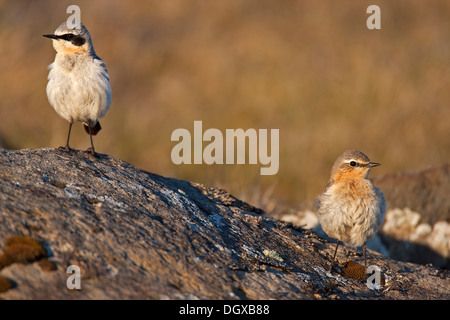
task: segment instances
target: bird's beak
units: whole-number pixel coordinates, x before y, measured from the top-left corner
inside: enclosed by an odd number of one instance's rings
[[[369,162],[368,166],[371,168],[374,167],[381,165],[380,163],[373,162]]]
[[[56,35],[52,34],[46,34],[42,36],[53,39],[57,40],[61,39]]]

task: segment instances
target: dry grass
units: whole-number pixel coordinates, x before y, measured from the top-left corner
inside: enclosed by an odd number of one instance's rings
[[[445,1],[377,1],[382,13],[382,31],[369,31],[365,25],[367,7],[374,1],[318,1],[222,0],[213,2],[176,0],[166,1],[78,1],[82,11],[82,20],[91,32],[97,53],[108,65],[113,91],[113,103],[109,113],[102,123],[104,129],[95,139],[97,150],[129,161],[141,168],[161,174],[222,187],[238,196],[260,190],[280,202],[294,204],[313,199],[325,186],[332,163],[345,148],[361,149],[373,160],[384,164],[372,173],[376,175],[403,169],[424,168],[450,160],[450,110],[447,104],[450,99],[450,3]],[[68,16],[65,12],[68,2],[0,1],[0,135],[13,148],[57,147],[65,143],[67,124],[49,106],[45,93],[47,66],[55,56],[49,40],[40,36],[52,31]],[[203,128],[276,128],[280,129],[280,172],[274,177],[259,177],[259,166],[173,165],[170,158],[172,130],[179,128],[193,129],[193,120],[203,120]],[[89,139],[77,126],[72,135],[72,146],[83,150],[89,146]]]

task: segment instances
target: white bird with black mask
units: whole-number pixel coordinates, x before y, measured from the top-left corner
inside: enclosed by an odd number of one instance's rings
[[[89,32],[81,22],[76,22],[79,28],[68,28],[67,23],[63,22],[54,33],[44,35],[52,40],[56,54],[55,61],[48,67],[50,71],[48,77],[47,94],[49,102],[58,114],[70,123],[65,149],[70,150],[69,144],[71,128],[74,121],[82,122],[86,131],[90,136],[91,147],[87,150],[95,154],[92,136],[97,134],[101,129],[98,119],[104,117],[110,107],[112,98],[109,77],[105,63],[96,55]]]

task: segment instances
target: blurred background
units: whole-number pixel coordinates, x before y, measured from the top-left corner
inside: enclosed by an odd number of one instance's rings
[[[223,188],[240,198],[269,211],[314,200],[326,185],[333,162],[345,149],[360,149],[374,161],[384,164],[372,171],[372,177],[402,170],[422,169],[448,162],[450,158],[450,72],[450,1],[353,1],[194,0],[146,1],[52,1],[4,0],[0,5],[0,145],[11,149],[57,147],[65,144],[69,124],[59,117],[49,104],[45,92],[49,65],[56,56],[50,40],[41,36],[55,30],[58,25],[69,17],[65,8],[74,3],[81,7],[81,20],[91,33],[96,52],[107,64],[114,98],[110,110],[102,122],[103,129],[95,139],[96,151],[124,159],[142,170]],[[203,129],[216,128],[225,133],[225,129],[280,129],[280,169],[276,176],[260,176],[260,165],[173,165],[170,154],[176,143],[171,141],[171,132],[180,127],[192,132],[194,120],[203,120]],[[372,3],[381,7],[381,30],[368,30],[366,9]],[[90,141],[80,124],[72,130],[71,147],[87,150]]]

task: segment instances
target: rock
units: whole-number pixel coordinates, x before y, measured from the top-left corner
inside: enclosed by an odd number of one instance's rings
[[[445,221],[450,222],[450,163],[424,170],[408,171],[384,175],[372,179],[375,185],[381,188],[385,196],[387,204],[387,210],[398,208],[402,209],[407,208],[414,212],[420,213],[421,217],[420,222],[432,225],[440,221]]]
[[[83,151],[50,149],[12,151],[0,149],[0,250],[7,248],[6,240],[15,236],[26,236],[34,239],[45,247],[47,259],[55,268],[46,267],[42,260],[26,264],[12,263],[0,270],[0,276],[14,284],[0,295],[0,299],[359,299],[363,298],[384,299],[450,299],[448,272],[431,267],[396,261],[369,250],[368,261],[380,267],[386,283],[382,286],[366,285],[365,280],[343,277],[339,266],[331,272],[325,271],[335,246],[313,232],[267,216],[260,210],[237,199],[223,190],[149,173],[113,157],[101,154],[95,157]],[[76,282],[77,268],[67,274],[68,266],[78,267],[81,273],[80,289],[70,289]],[[346,261],[344,250],[351,249],[343,245],[337,258],[342,267]],[[362,256],[352,257],[361,264]]]
[[[432,226],[427,223],[418,223],[423,220],[421,214],[410,210],[409,208],[401,209],[396,208],[387,211],[382,229],[381,239],[387,248],[390,256],[403,261],[411,261],[424,264],[431,263],[436,266],[450,269],[450,224],[445,221],[438,221]]]
[[[431,263],[436,266],[450,269],[450,163],[423,170],[408,171],[384,175],[373,179],[374,184],[380,187],[385,195],[387,203],[387,213],[382,231],[382,240],[390,252],[390,256],[396,259],[424,264]]]

